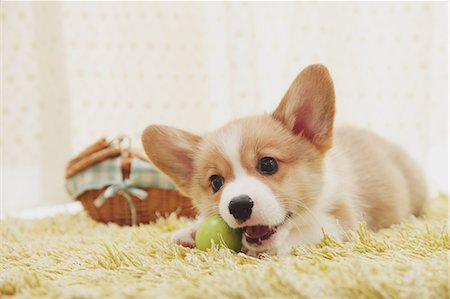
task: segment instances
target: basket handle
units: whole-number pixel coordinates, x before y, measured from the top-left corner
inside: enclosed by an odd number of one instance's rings
[[[127,135],[121,135],[113,139],[109,142],[109,145],[112,146],[119,148],[121,151],[126,152],[130,152],[131,150],[131,143],[132,145],[131,138]]]

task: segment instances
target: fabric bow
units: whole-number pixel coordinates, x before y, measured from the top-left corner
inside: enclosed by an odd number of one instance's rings
[[[136,225],[136,210],[132,199],[129,195],[133,195],[141,200],[145,200],[148,194],[147,192],[141,189],[134,187],[132,182],[128,179],[121,182],[114,184],[110,186],[100,195],[94,200],[94,205],[98,208],[102,206],[108,199],[118,194],[122,195],[123,197],[127,199],[130,208],[131,214],[132,225]]]

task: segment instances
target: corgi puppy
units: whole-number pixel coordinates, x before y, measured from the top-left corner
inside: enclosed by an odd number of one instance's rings
[[[146,128],[142,135],[143,146],[150,160],[174,181],[181,192],[191,198],[200,216],[199,221],[190,227],[176,233],[174,239],[175,243],[192,247],[195,243],[195,234],[202,217],[218,214],[233,228],[240,228],[243,232],[242,251],[254,256],[264,253],[273,255],[289,254],[293,245],[319,242],[323,237],[323,231],[337,240],[345,240],[345,231],[355,229],[360,221],[365,221],[371,229],[387,227],[400,221],[411,214],[418,215],[422,209],[427,197],[426,181],[420,169],[407,153],[398,146],[368,131],[351,127],[333,127],[335,111],[335,94],[332,80],[326,67],[319,65],[310,65],[298,75],[273,113],[239,119],[203,136],[198,136],[179,129],[160,125],[152,125]]]

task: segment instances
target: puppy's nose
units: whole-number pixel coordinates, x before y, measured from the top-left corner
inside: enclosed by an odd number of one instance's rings
[[[235,197],[230,201],[229,206],[229,210],[230,214],[232,214],[235,219],[238,220],[244,221],[250,218],[254,204],[251,198],[247,195],[242,195]]]

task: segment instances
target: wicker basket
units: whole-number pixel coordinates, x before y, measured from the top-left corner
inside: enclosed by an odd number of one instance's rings
[[[172,190],[167,190],[155,188],[141,188],[149,194],[147,200],[141,200],[131,195],[136,211],[136,224],[154,222],[159,216],[165,216],[175,211],[180,216],[195,217],[196,214],[190,202],[190,199],[182,196],[176,191]],[[126,199],[120,195],[116,195],[108,200],[105,204],[98,208],[94,204],[95,199],[107,188],[93,190],[85,192],[77,198],[82,204],[84,208],[87,212],[94,220],[105,223],[112,222],[122,225],[130,225],[132,224],[130,207]]]
[[[178,191],[158,188],[139,188],[147,193],[146,199],[142,200],[131,194],[122,194],[118,193],[108,199],[99,207],[94,204],[95,200],[104,193],[108,186],[100,189],[87,190],[75,198],[80,201],[87,212],[94,220],[105,223],[112,222],[122,225],[132,225],[134,218],[135,224],[148,223],[155,220],[161,216],[166,216],[173,212],[180,216],[195,217],[196,213],[189,198],[182,196]],[[67,179],[81,171],[88,170],[90,166],[113,157],[117,157],[113,148],[118,149],[111,142],[101,139],[69,162],[66,171],[66,177]],[[119,148],[119,153],[122,157],[122,179],[125,180],[130,176],[131,162],[133,158],[138,157],[142,159],[147,159],[135,151],[125,150]],[[98,154],[103,151],[111,153],[107,155]],[[135,213],[134,217],[131,204]],[[82,161],[89,161],[83,164]],[[99,157],[91,158],[96,155]]]

